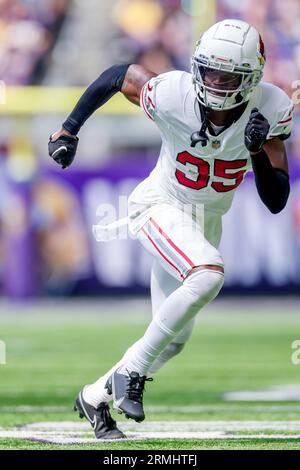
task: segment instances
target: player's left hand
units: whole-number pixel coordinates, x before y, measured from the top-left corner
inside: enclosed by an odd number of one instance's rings
[[[270,127],[268,120],[259,112],[257,108],[253,108],[251,112],[250,117],[245,129],[245,145],[248,150],[252,153],[256,153],[260,152],[264,144],[265,144]]]
[[[62,128],[61,130],[50,136],[48,147],[49,156],[53,158],[63,169],[68,168],[72,163],[74,159],[76,152],[78,144],[78,137],[70,134]]]

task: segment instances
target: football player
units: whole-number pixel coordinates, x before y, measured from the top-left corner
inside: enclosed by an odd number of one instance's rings
[[[217,296],[223,284],[224,274],[223,260],[218,250],[221,236],[222,216],[229,210],[236,189],[242,182],[247,170],[253,169],[258,194],[265,205],[275,215],[285,207],[290,191],[287,157],[284,142],[291,134],[293,104],[284,91],[269,83],[261,83],[265,59],[264,45],[260,35],[255,28],[243,21],[228,19],[214,25],[203,34],[193,55],[191,72],[173,71],[157,75],[139,65],[115,65],[104,72],[86,91],[59,131],[50,136],[49,155],[65,169],[73,162],[78,142],[77,133],[89,116],[119,91],[133,103],[142,107],[147,117],[155,122],[161,134],[162,146],[156,166],[150,175],[132,193],[129,200],[129,228],[154,257],[151,279],[153,318],[142,338],[129,348],[119,362],[93,384],[85,386],[76,399],[75,409],[90,421],[98,438],[118,439],[124,436],[110,415],[108,404],[112,399],[115,408],[138,422],[144,420],[143,397],[145,383],[169,360],[182,351],[191,334],[197,313]]]

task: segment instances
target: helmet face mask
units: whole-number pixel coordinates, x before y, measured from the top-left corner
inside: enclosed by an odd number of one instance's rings
[[[238,89],[241,83],[242,79],[242,75],[238,73],[223,71],[216,69],[206,67],[202,66],[199,66],[199,69],[202,81],[205,86],[209,87],[219,93],[222,89],[224,92],[229,91],[234,91]]]
[[[193,81],[198,101],[205,106],[217,110],[226,110],[234,108],[248,101],[255,88],[261,80],[263,72],[264,58],[263,51],[261,51],[262,40],[256,30],[246,23],[235,20],[225,20],[224,22],[218,23],[211,28],[205,33],[197,45],[196,51],[191,60]],[[210,33],[210,31],[225,22],[230,23],[225,25],[227,29],[223,35],[232,34],[231,30],[228,26],[235,26],[241,23],[244,28],[247,27],[252,30],[252,46],[250,60],[243,59],[242,48],[244,44],[241,44],[239,54],[236,53],[236,45],[230,45],[235,41],[230,41],[231,38],[216,38],[216,32]],[[254,41],[253,40],[253,35],[256,35]],[[257,39],[257,44],[254,43],[255,39]],[[249,57],[249,46],[247,52]],[[204,36],[205,41],[201,41]],[[253,42],[256,47],[253,47]]]

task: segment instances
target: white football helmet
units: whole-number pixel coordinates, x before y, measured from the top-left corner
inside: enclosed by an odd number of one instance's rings
[[[217,110],[225,110],[234,108],[249,100],[250,96],[262,78],[265,61],[264,43],[256,29],[243,21],[232,19],[228,19],[215,24],[204,33],[198,43],[194,54],[191,59],[192,67],[192,77],[198,101],[205,106]]]

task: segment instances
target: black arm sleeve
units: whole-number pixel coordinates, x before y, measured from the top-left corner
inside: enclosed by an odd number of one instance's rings
[[[252,165],[255,176],[255,181],[258,193],[262,201],[270,211],[273,214],[279,213],[286,205],[289,195],[290,190],[289,177],[287,173],[280,169],[273,168],[269,159],[265,151],[263,149],[259,154],[251,155]]]
[[[114,65],[102,73],[97,80],[96,80],[88,87],[65,122],[63,123],[63,127],[73,135],[77,135],[77,134],[84,123],[91,115],[95,111],[104,104],[116,93],[121,90],[125,76],[130,64],[124,65]]]

